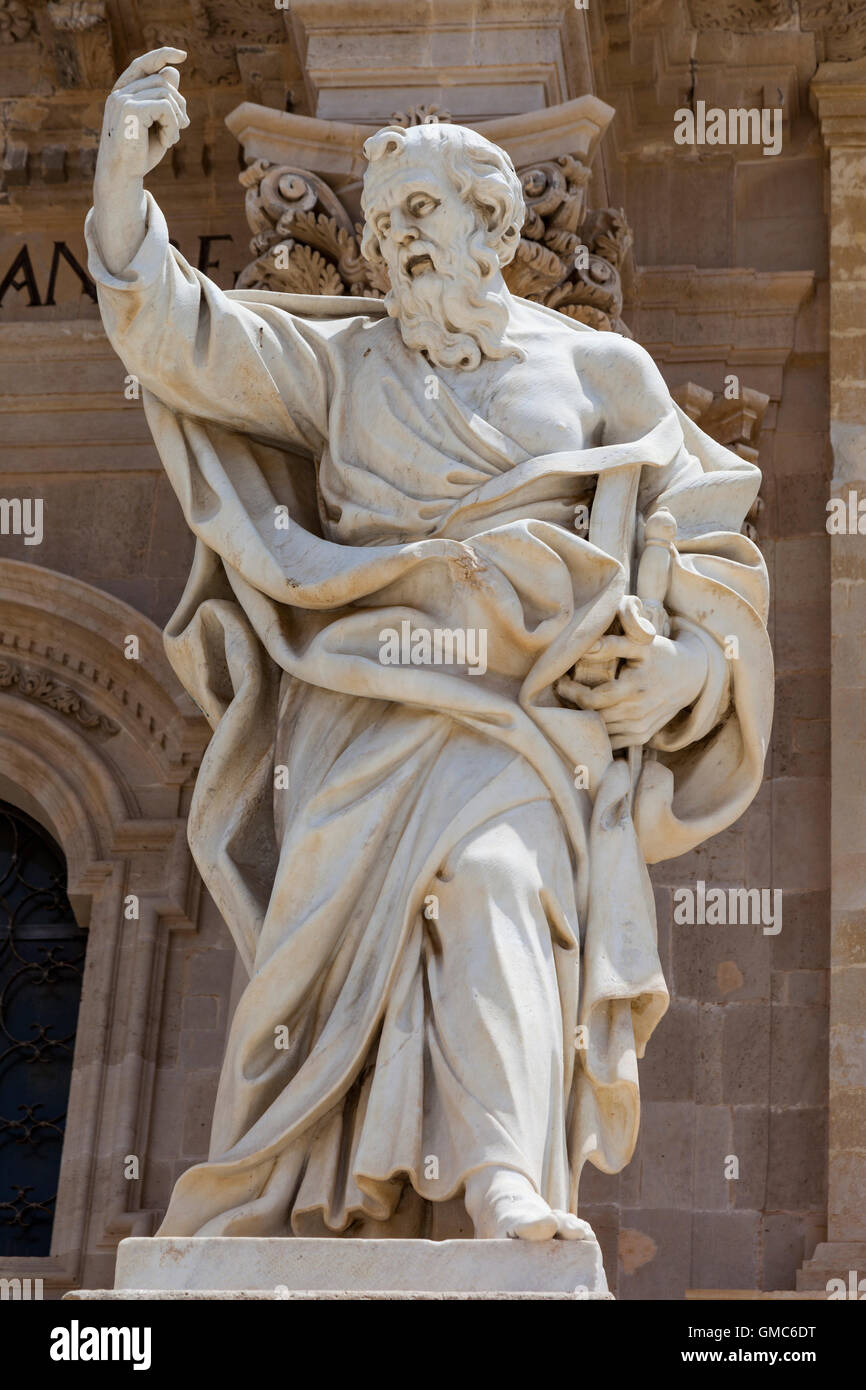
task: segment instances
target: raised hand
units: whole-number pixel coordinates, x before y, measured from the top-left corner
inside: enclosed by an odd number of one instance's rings
[[[174,64],[182,62],[187,54],[182,50],[164,46],[136,58],[117,80],[106,101],[96,175],[142,178],[157,165],[165,153],[179,138],[181,130],[189,124],[185,101],[179,90],[179,72]]]
[[[120,274],[133,258],[145,237],[147,206],[143,186],[143,179],[179,138],[180,130],[189,124],[184,98],[178,90],[179,74],[174,64],[184,61],[185,51],[165,46],[137,58],[118,79],[106,103],[94,182],[94,231],[105,266],[113,274]]]

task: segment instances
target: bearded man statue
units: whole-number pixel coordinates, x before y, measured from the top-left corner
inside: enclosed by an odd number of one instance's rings
[[[655,365],[640,346],[510,294],[501,273],[518,248],[525,205],[509,156],[471,129],[445,124],[380,130],[366,141],[363,253],[391,278],[386,300],[222,291],[180,256],[142,179],[187,124],[173,49],[134,61],[109,96],[86,239],[109,340],[142,385],[148,424],[197,546],[189,583],[164,636],[172,665],[213,728],[188,819],[192,853],[250,974],[227,1039],[208,1158],[177,1181],[160,1235],[592,1237],[577,1211],[579,1170],[586,1161],[614,1173],[632,1156],[639,1120],[637,1061],[667,1005],[647,863],[682,854],[735,821],[760,785],[772,704],[766,566],[740,528],[760,486],[759,470],[708,438],[675,406]],[[635,592],[639,557],[658,517],[671,527],[654,614]],[[460,652],[482,633],[486,660],[471,665]],[[383,656],[384,633],[402,633],[398,655]]]

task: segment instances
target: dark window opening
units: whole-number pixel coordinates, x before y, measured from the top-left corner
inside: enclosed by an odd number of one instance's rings
[[[38,823],[17,808],[0,801],[0,1256],[48,1256],[56,1201],[87,936],[76,923],[67,895],[65,858],[54,840]]]

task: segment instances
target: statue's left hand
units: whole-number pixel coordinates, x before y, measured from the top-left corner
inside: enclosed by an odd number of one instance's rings
[[[626,636],[610,636],[601,639],[592,652],[593,662],[622,657],[625,663],[615,678],[591,688],[565,676],[556,684],[557,693],[568,702],[584,709],[595,710],[604,719],[613,750],[646,743],[682,710],[692,704],[701,692],[707,676],[708,658],[700,639],[690,632],[681,632],[676,640],[657,635],[650,643],[640,643]]]

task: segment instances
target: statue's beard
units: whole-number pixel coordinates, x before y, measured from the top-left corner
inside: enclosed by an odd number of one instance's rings
[[[471,370],[479,366],[482,358],[501,358],[519,351],[504,339],[509,317],[505,298],[490,287],[499,268],[498,261],[487,245],[483,232],[478,230],[461,246],[455,249],[431,248],[425,243],[415,243],[401,254],[401,268],[408,255],[429,254],[433,267],[410,279],[404,271],[392,275],[392,286],[384,301],[388,313],[397,319],[402,337],[407,347],[424,352],[433,366]]]

